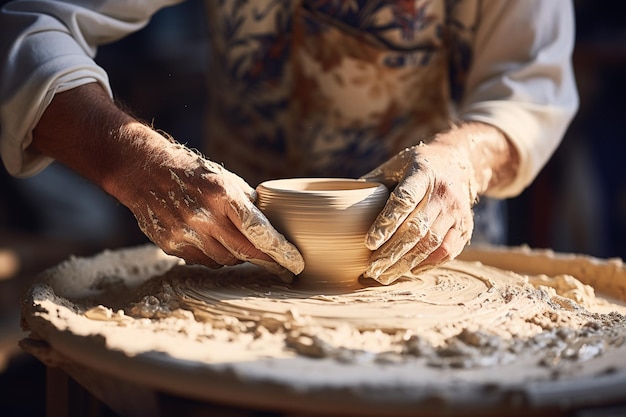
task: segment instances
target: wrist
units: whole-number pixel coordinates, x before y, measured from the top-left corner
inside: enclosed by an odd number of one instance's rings
[[[471,183],[474,188],[473,193],[477,195],[485,194],[491,189],[505,185],[512,181],[516,176],[519,164],[519,157],[515,148],[503,132],[494,126],[478,122],[465,122],[447,131],[439,134],[430,143],[451,146],[458,150],[461,156],[467,159],[471,167]]]
[[[123,203],[131,197],[130,193],[137,189],[141,180],[141,171],[150,158],[155,158],[154,153],[168,140],[159,134],[136,120],[116,106],[100,85],[93,82],[56,95],[42,116],[33,133],[32,149],[55,159],[96,184]]]
[[[128,206],[136,193],[141,193],[145,183],[143,179],[150,175],[159,175],[154,171],[158,167],[163,167],[165,164],[163,159],[157,166],[157,160],[167,153],[168,140],[148,126],[134,120],[120,125],[114,130],[109,132],[106,138],[106,143],[103,147],[103,159],[106,165],[99,173],[94,181],[107,192],[115,197],[123,204]]]

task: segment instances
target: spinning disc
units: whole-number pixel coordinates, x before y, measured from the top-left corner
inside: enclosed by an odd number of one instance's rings
[[[469,412],[520,412],[574,408],[620,400],[626,387],[626,367],[622,359],[626,351],[626,321],[622,304],[609,302],[572,276],[527,276],[469,261],[456,261],[418,276],[406,277],[387,287],[367,282],[351,291],[289,287],[250,264],[216,270],[185,265],[151,246],[106,252],[93,258],[75,258],[46,272],[28,294],[24,318],[31,331],[50,345],[64,361],[180,396],[256,408],[320,414],[387,415],[415,415],[416,411],[461,414]]]

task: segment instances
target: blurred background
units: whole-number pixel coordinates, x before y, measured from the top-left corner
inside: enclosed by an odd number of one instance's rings
[[[582,253],[604,258],[626,258],[626,136],[623,128],[626,93],[626,2],[575,1],[577,24],[577,38],[574,61],[580,97],[580,109],[561,146],[533,184],[521,196],[508,201],[508,244],[553,249],[557,251]],[[19,302],[22,291],[39,272],[58,263],[72,255],[91,255],[105,249],[136,245],[147,241],[138,229],[131,214],[107,195],[59,165],[53,165],[41,174],[29,179],[13,179],[0,167],[0,415],[44,415],[44,370],[42,365],[20,351],[16,341],[23,337],[19,328]],[[160,11],[147,28],[119,42],[100,48],[97,61],[108,70],[116,96],[140,118],[173,135],[179,141],[200,149],[203,135],[204,88],[208,58],[203,3],[199,1],[188,1],[179,6]]]

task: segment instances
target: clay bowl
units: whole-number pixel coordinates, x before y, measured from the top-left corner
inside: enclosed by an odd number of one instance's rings
[[[257,204],[276,229],[298,248],[304,257],[305,265],[304,271],[295,279],[295,285],[308,287],[345,288],[358,286],[359,277],[367,267],[371,252],[365,245],[365,237],[369,228],[387,201],[388,191],[385,186],[379,183],[353,179],[319,178],[296,178],[267,181],[257,187],[258,198]]]

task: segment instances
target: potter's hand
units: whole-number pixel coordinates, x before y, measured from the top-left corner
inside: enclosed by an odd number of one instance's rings
[[[168,253],[184,258],[188,262],[214,267],[237,264],[245,260],[258,265],[289,282],[294,275],[303,271],[304,261],[298,250],[273,228],[267,219],[254,204],[256,193],[244,180],[215,163],[210,161],[180,145],[172,144],[167,146],[176,158],[166,158],[172,162],[165,164],[161,161],[149,169],[151,177],[144,195],[139,196],[129,205],[143,232],[155,243]]]
[[[374,251],[364,276],[372,278],[384,284],[390,283],[409,271],[415,272],[436,266],[456,257],[470,240],[474,226],[472,208],[478,195],[491,192],[510,183],[515,177],[519,163],[517,151],[505,135],[495,127],[477,122],[466,122],[434,137],[432,141],[406,149],[365,176],[365,178],[383,183],[393,190],[386,205],[370,229],[366,239],[366,246]]]
[[[366,179],[381,182],[393,189],[385,206],[370,229],[366,239],[366,246],[373,251],[369,267],[363,275],[388,285],[407,272],[433,267],[457,256],[469,241],[473,230],[472,206],[476,198],[472,166],[466,154],[447,144],[432,143],[428,145],[422,144],[406,149],[365,176]]]
[[[30,150],[56,159],[97,184],[131,210],[145,234],[167,253],[181,257],[189,262],[214,267],[248,261],[259,265],[286,280],[302,271],[304,262],[298,250],[271,226],[266,218],[254,205],[255,191],[239,177],[181,145],[174,143],[144,124],[140,123],[116,106],[98,84],[91,83],[57,94],[44,113],[33,133],[33,141]]]

